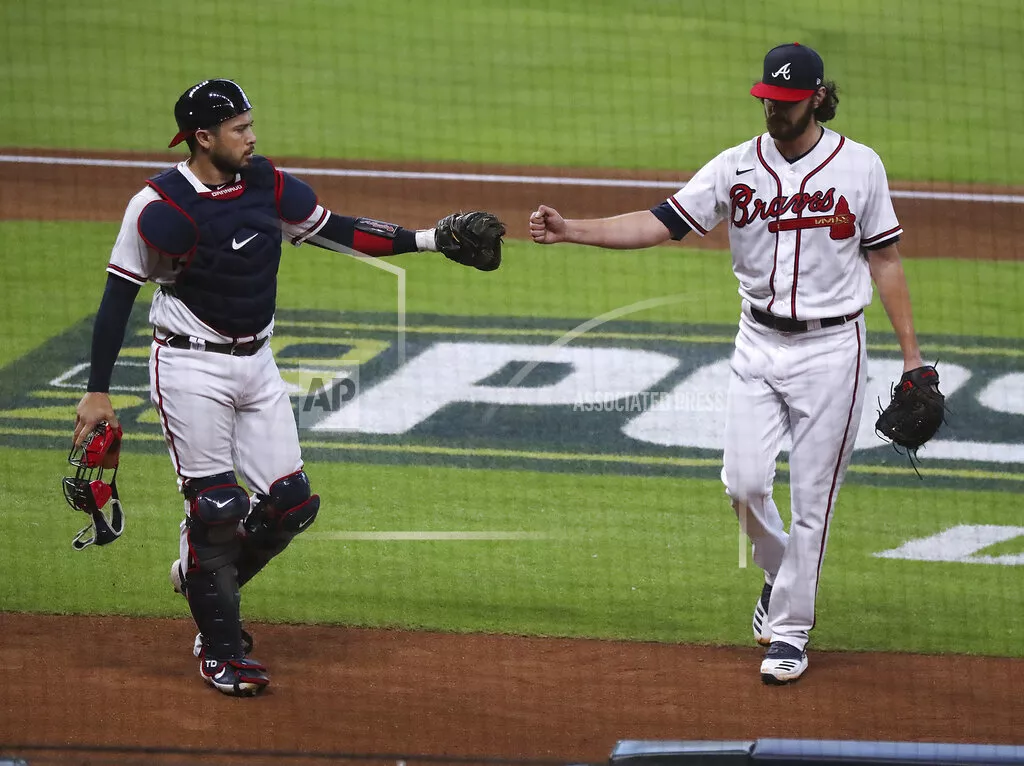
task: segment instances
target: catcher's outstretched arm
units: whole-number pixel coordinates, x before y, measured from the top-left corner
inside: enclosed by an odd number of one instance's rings
[[[879,296],[894,330],[904,357],[904,371],[908,371],[921,367],[923,362],[914,327],[909,291],[897,245],[893,244],[882,248],[868,251],[870,273],[878,289]]]
[[[337,250],[330,245],[334,244],[374,257],[378,257],[405,253],[437,250],[434,241],[434,229],[412,231],[392,223],[364,217],[353,218],[329,212],[329,217],[314,237],[307,240],[312,244],[326,249]]]

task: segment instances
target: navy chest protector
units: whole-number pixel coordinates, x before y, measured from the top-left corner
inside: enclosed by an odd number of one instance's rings
[[[296,224],[309,218],[317,204],[315,193],[303,182],[277,170],[264,157],[254,156],[238,182],[216,190],[198,192],[176,167],[163,172],[146,182],[162,197],[148,205],[139,216],[138,230],[146,244],[174,260],[179,267],[173,288],[164,288],[184,302],[197,318],[221,334],[235,338],[256,335],[273,319],[276,301],[276,282],[282,243],[281,220]]]

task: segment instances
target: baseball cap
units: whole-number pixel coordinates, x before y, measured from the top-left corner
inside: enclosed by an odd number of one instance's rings
[[[812,95],[823,82],[824,74],[823,61],[817,52],[811,48],[795,42],[791,44],[778,45],[765,55],[762,81],[754,85],[750,92],[754,97],[778,101],[793,102],[800,101]]]
[[[200,82],[186,90],[178,99],[174,107],[174,115],[179,130],[167,147],[173,147],[194,134],[197,130],[211,128],[225,121],[252,109],[251,105],[241,87],[233,81],[225,79],[212,79]]]

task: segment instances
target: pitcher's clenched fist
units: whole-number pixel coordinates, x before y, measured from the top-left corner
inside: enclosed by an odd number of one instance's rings
[[[557,210],[541,204],[536,211],[530,215],[530,233],[533,241],[542,244],[551,244],[566,241],[566,222]]]

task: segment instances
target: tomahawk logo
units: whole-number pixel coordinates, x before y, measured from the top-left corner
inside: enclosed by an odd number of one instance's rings
[[[791,79],[790,74],[790,69],[791,63],[788,62],[778,70],[772,74],[772,78],[779,78],[781,74],[784,79],[788,81]]]

